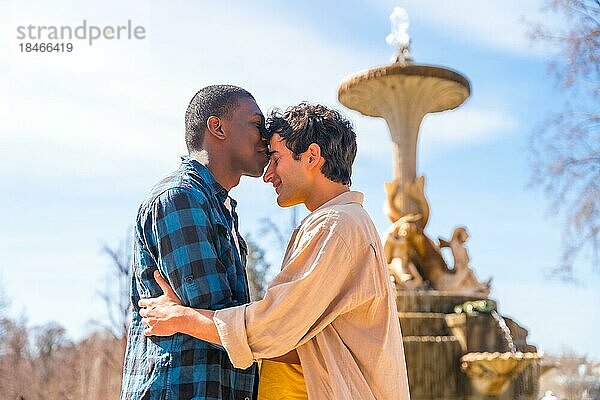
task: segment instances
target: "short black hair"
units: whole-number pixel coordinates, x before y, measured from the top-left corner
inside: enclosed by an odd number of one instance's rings
[[[240,98],[247,97],[254,100],[254,97],[245,89],[232,85],[210,85],[199,90],[192,98],[187,108],[185,115],[185,141],[189,152],[202,150],[202,146],[206,127],[206,122],[209,117],[214,116],[221,118],[226,117],[237,107]]]
[[[326,177],[332,181],[344,184],[351,184],[352,165],[355,158],[357,149],[356,138],[351,122],[335,110],[319,104],[313,105],[303,102],[297,105],[289,107],[283,112],[277,109],[272,111],[267,121],[268,127],[265,134],[268,141],[275,134],[279,134],[285,142],[287,148],[291,150],[295,159],[299,159],[301,154],[306,151],[312,142],[318,144],[325,162],[321,170]]]

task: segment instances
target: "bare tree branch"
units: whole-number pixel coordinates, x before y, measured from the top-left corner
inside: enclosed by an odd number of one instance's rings
[[[568,280],[572,278],[575,262],[587,248],[591,251],[592,269],[600,271],[598,263],[600,246],[600,70],[600,0],[549,0],[547,9],[561,14],[568,22],[566,31],[556,32],[541,24],[531,25],[530,37],[534,40],[547,42],[556,46],[559,52],[549,64],[549,71],[568,99],[563,110],[551,116],[534,131],[530,139],[530,148],[532,171],[532,184],[540,188],[549,196],[551,208],[555,213],[560,213],[564,220],[562,257],[554,271]]]
[[[108,257],[110,261],[110,266],[105,287],[98,294],[104,303],[107,313],[108,320],[95,320],[91,322],[100,327],[107,332],[115,339],[122,342],[124,347],[126,340],[131,308],[130,299],[130,267],[132,260],[132,254],[131,241],[127,239],[121,242],[117,248],[112,248],[107,245],[103,245],[102,253]],[[127,234],[127,238],[130,238],[131,234]]]

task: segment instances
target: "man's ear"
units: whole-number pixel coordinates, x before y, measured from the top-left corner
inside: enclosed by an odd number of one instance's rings
[[[225,139],[226,135],[223,131],[223,123],[221,119],[215,116],[211,116],[207,119],[206,124],[207,128],[207,132],[216,138],[221,140]]]
[[[323,163],[324,165],[324,159],[321,155],[321,150],[319,145],[313,142],[308,148],[306,152],[307,156],[307,165],[310,170],[316,167],[320,168]]]

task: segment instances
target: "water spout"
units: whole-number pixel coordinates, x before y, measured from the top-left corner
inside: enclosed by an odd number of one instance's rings
[[[496,310],[492,310],[490,314],[498,324],[503,333],[505,338],[508,345],[509,351],[514,354],[517,350],[513,340],[512,336],[504,318],[498,314]]]

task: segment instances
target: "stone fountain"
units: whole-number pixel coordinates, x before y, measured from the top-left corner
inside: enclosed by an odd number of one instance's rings
[[[432,240],[425,232],[430,210],[425,194],[425,177],[417,175],[416,160],[419,128],[425,114],[451,110],[461,105],[470,96],[470,83],[462,74],[446,68],[414,63],[409,51],[408,18],[403,8],[397,7],[391,15],[392,32],[386,40],[397,47],[391,64],[357,73],[345,79],[339,88],[338,97],[342,104],[367,116],[385,118],[392,138],[393,159],[392,179],[384,184],[387,197],[384,210],[392,223],[385,236],[384,254],[397,289],[397,305],[402,329],[412,400],[520,399],[524,400],[537,399],[541,356],[526,341],[527,331],[512,320],[498,315],[496,302],[488,299],[491,281],[480,282],[471,266],[466,244],[469,235],[465,227],[456,227],[449,239]],[[454,259],[451,266],[446,263],[440,249],[445,247],[450,248]]]

